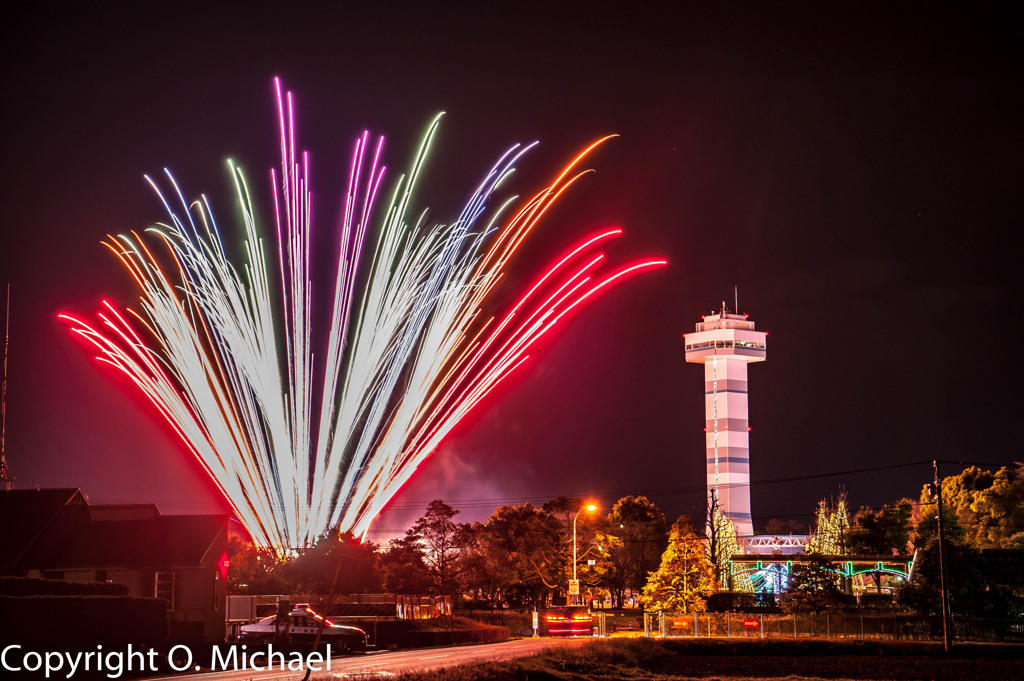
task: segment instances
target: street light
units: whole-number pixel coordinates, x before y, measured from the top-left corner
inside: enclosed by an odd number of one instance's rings
[[[577,574],[577,536],[576,527],[578,518],[583,511],[586,510],[592,512],[597,510],[597,506],[593,504],[589,504],[589,505],[582,507],[575,516],[573,522],[573,582],[578,585]],[[571,605],[571,594],[568,592],[572,590],[570,588],[567,592],[567,605]]]

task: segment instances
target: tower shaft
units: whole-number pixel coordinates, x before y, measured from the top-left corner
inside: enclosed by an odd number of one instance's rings
[[[709,495],[712,489],[716,489],[720,511],[735,524],[738,536],[748,536],[753,534],[750,506],[749,445],[747,390],[747,361],[714,356],[705,363],[705,413],[707,486]]]
[[[750,458],[747,365],[752,362],[764,361],[766,357],[766,334],[755,330],[754,323],[742,315],[728,313],[723,305],[721,313],[705,315],[694,333],[685,334],[686,362],[704,364],[704,379],[706,466],[708,497],[715,491],[719,510],[734,523],[738,537],[751,537],[753,533],[750,498]]]

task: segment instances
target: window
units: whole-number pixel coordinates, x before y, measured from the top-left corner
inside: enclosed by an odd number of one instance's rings
[[[174,591],[174,573],[169,571],[159,571],[155,573],[155,580],[154,597],[166,600],[170,610],[174,610],[174,601],[173,597]]]

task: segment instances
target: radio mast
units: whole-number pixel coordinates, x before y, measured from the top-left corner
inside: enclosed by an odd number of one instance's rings
[[[9,334],[10,285],[8,282],[5,312],[5,331],[2,384],[0,391],[0,482],[3,486],[5,491],[11,491],[14,479],[11,475],[6,461],[5,452],[6,401],[7,387],[7,370]]]

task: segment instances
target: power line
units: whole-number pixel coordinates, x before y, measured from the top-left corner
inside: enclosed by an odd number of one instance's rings
[[[560,494],[541,496],[499,497],[484,497],[444,500],[447,504],[458,510],[464,510],[530,503],[539,506],[560,496],[600,500],[617,500],[625,496],[667,496],[703,492],[706,488],[706,483],[691,485],[659,488],[629,489],[582,494]],[[860,474],[920,466],[932,466],[932,459],[911,462],[803,475],[772,478],[741,483],[726,483],[718,486],[722,488],[769,485]],[[224,507],[213,502],[160,501],[132,499],[90,498],[90,500],[103,504],[134,503],[154,503],[160,508],[199,508],[223,511]],[[382,511],[413,511],[423,509],[433,500],[409,500],[390,504]],[[963,466],[1004,467],[1005,463],[941,460],[940,463]]]
[[[720,488],[741,487],[775,484],[858,474],[918,466],[931,465],[931,459],[906,463],[805,475],[774,478],[743,483],[727,483],[719,485]],[[585,498],[620,498],[625,495],[662,496],[700,492],[706,490],[706,483],[676,487],[622,490],[587,494],[555,495]],[[454,499],[445,501],[453,507],[457,505],[459,509],[474,508],[494,504],[501,505],[515,503],[548,502],[552,497],[516,497],[507,498]],[[384,510],[413,510],[427,505],[430,501],[404,501],[390,505]]]

